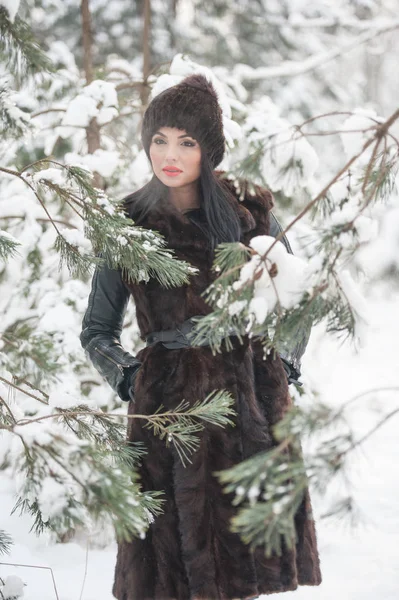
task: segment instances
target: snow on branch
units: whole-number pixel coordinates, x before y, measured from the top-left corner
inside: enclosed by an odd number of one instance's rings
[[[370,30],[360,35],[355,39],[332,50],[320,53],[304,60],[297,61],[286,61],[279,65],[274,67],[263,67],[253,68],[248,65],[238,64],[232,68],[232,75],[241,81],[247,80],[252,81],[259,80],[272,79],[280,77],[292,77],[307,73],[321,66],[323,66],[332,60],[349,52],[353,49],[371,40],[380,35],[399,28],[399,21],[395,20],[388,22],[383,22]]]

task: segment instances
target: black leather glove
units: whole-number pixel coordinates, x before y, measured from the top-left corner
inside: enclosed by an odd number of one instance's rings
[[[288,361],[281,357],[280,357],[283,363],[283,366],[286,373],[287,377],[288,384],[294,384],[297,386],[301,386],[304,384],[303,383],[299,381],[300,374]]]
[[[141,363],[134,365],[124,368],[124,379],[120,387],[121,396],[124,401],[134,401],[134,393],[136,377],[139,370],[141,366]]]

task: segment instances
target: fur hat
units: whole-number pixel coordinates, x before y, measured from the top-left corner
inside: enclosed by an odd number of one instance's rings
[[[225,149],[225,140],[223,128],[222,112],[215,89],[210,81],[203,74],[194,74],[183,79],[180,83],[165,90],[154,98],[148,106],[143,118],[141,135],[143,146],[148,157],[152,137],[156,131],[163,127],[173,127],[186,130],[188,134],[197,140],[203,150],[209,157],[212,167],[216,168],[223,158]]]

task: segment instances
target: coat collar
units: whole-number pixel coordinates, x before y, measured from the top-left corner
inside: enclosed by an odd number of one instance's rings
[[[141,225],[159,232],[173,245],[183,246],[187,244],[197,246],[203,245],[204,235],[197,226],[190,218],[189,213],[183,214],[171,203],[166,199],[161,199],[153,210],[145,216]],[[215,171],[216,175],[230,193],[227,197],[229,202],[239,219],[243,237],[257,228],[257,214],[262,213],[266,216],[273,205],[271,193],[255,185],[254,192],[249,193],[249,185],[247,180],[230,180],[223,171]]]

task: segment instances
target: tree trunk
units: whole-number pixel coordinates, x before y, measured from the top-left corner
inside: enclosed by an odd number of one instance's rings
[[[91,21],[91,17],[89,4],[89,0],[81,0],[82,31],[83,49],[83,62],[86,80],[87,84],[90,84],[93,80],[92,40]],[[100,129],[98,124],[96,118],[92,118],[86,130],[87,143],[88,149],[88,153],[92,154],[98,149],[100,148]],[[104,184],[102,177],[96,172],[94,174],[94,184],[96,187],[103,188]]]
[[[151,12],[151,0],[144,0],[143,15],[143,42],[142,46],[143,58],[143,85],[141,91],[141,102],[143,107],[147,105],[149,93],[149,90],[147,82],[151,67],[151,48],[150,44]]]

